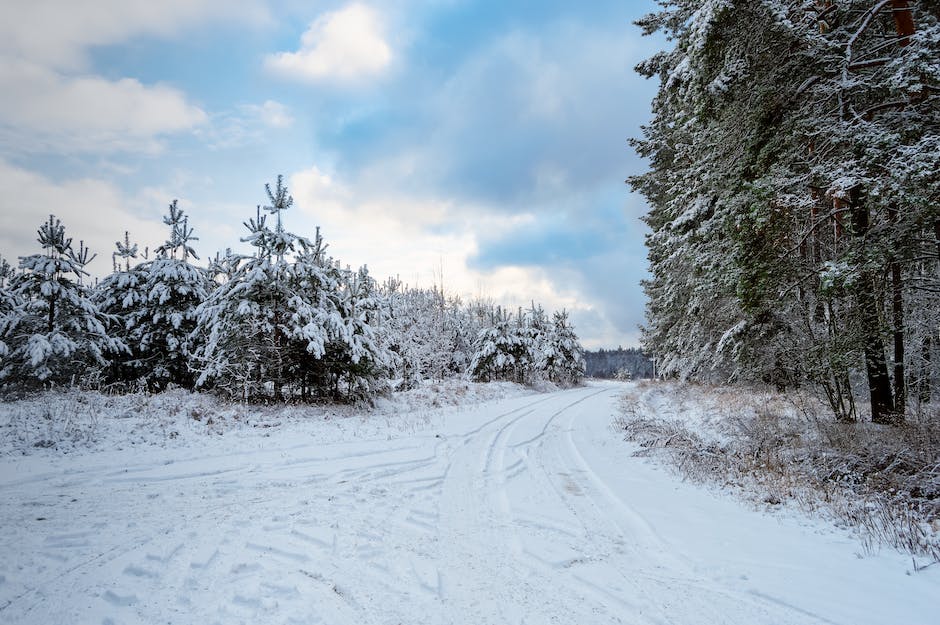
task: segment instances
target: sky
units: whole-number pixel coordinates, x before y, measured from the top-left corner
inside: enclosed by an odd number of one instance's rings
[[[643,36],[631,22],[655,7],[653,2],[541,0],[390,0],[383,2],[272,0],[5,0],[0,7],[0,254],[8,259],[37,252],[36,229],[52,213],[62,220],[68,234],[99,255],[88,267],[98,277],[110,272],[113,246],[128,231],[141,248],[159,246],[169,234],[161,219],[174,198],[190,217],[202,261],[227,248],[246,252],[243,224],[267,198],[263,187],[282,173],[296,203],[284,216],[288,230],[309,237],[319,225],[331,255],[354,268],[364,264],[379,281],[392,275],[413,286],[439,285],[464,298],[483,297],[513,307],[537,301],[549,309],[567,308],[586,347],[637,346],[645,302],[639,282],[646,276],[644,201],[623,182],[646,166],[627,143],[647,120],[656,85],[636,75],[632,68],[663,44]]]

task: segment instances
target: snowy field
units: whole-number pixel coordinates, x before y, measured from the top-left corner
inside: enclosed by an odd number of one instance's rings
[[[940,593],[940,570],[910,573],[910,559],[890,551],[860,558],[861,546],[845,533],[792,512],[771,515],[683,481],[642,457],[611,428],[625,385],[596,383],[572,390],[533,395],[502,386],[499,399],[483,402],[471,391],[461,406],[434,399],[385,405],[371,415],[284,416],[210,419],[203,405],[185,407],[185,419],[157,419],[150,430],[133,416],[96,423],[97,442],[40,448],[24,424],[6,423],[0,446],[0,623],[48,625],[148,623],[239,624],[594,624],[936,624]],[[116,445],[102,431],[112,427],[136,433],[135,444]],[[201,432],[178,430],[182,420]]]

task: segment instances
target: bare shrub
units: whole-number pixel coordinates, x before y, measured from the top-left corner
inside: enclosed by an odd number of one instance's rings
[[[663,456],[688,479],[729,486],[753,500],[772,505],[791,501],[805,510],[828,515],[839,524],[857,530],[867,553],[885,545],[935,563],[940,561],[940,419],[935,412],[900,427],[836,423],[811,398],[736,388],[712,388],[682,384],[641,384],[624,397],[619,425],[628,439],[641,445],[638,454]]]
[[[99,428],[99,417],[94,405],[88,401],[77,391],[70,390],[45,394],[42,402],[17,402],[10,412],[6,426],[8,436],[15,438],[23,445],[39,448],[55,448],[65,443],[74,444],[87,444],[96,440]]]

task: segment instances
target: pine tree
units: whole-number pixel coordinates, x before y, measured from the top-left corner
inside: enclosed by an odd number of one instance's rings
[[[15,273],[13,268],[5,258],[0,257],[0,328],[7,327],[15,323],[15,316],[20,314],[20,301],[16,294],[12,288],[12,283]],[[0,333],[0,368],[4,361],[9,355],[9,347],[3,339],[2,333]]]
[[[640,20],[645,32],[663,31],[677,44],[637,67],[639,72],[662,81],[654,106],[656,116],[635,146],[651,160],[652,171],[629,181],[651,202],[649,243],[652,280],[645,285],[650,299],[644,340],[666,373],[687,377],[761,380],[783,387],[809,381],[821,387],[839,419],[854,420],[856,412],[850,375],[861,366],[866,372],[873,421],[892,422],[902,419],[906,392],[905,371],[930,361],[931,346],[914,359],[904,347],[914,339],[924,346],[926,334],[905,315],[912,298],[934,302],[925,308],[936,311],[936,277],[924,265],[936,266],[935,242],[937,142],[940,39],[936,12],[922,10],[916,17],[906,2],[785,3],[773,0],[747,3],[664,1],[664,10]],[[885,356],[888,336],[894,344],[893,390]]]
[[[214,283],[223,283],[230,280],[236,272],[241,261],[244,257],[233,252],[231,248],[227,248],[224,253],[218,252],[211,260],[207,269],[208,274]]]
[[[584,377],[586,366],[584,356],[584,351],[570,322],[566,311],[554,312],[551,326],[547,333],[542,349],[540,366],[544,371],[547,378],[553,382],[562,386],[573,386],[579,384]]]
[[[369,299],[373,288],[366,271],[353,278],[328,256],[319,229],[313,241],[284,230],[282,213],[294,203],[280,176],[274,188],[265,185],[270,206],[258,207],[256,217],[244,223],[250,233],[243,240],[256,248],[254,255],[226,259],[227,275],[199,309],[196,334],[203,342],[196,355],[200,373],[197,386],[214,386],[226,394],[247,400],[270,399],[310,399],[329,396],[356,400],[369,399],[384,388],[390,354],[384,353],[371,325],[376,305]],[[275,218],[275,228],[267,226],[268,215]]]
[[[199,239],[193,236],[193,230],[188,224],[188,218],[173,200],[164,221],[171,229],[170,238],[156,250],[157,257],[146,265],[147,275],[146,289],[147,300],[140,326],[140,348],[150,352],[147,360],[151,370],[147,381],[152,387],[163,388],[170,383],[188,388],[194,388],[196,375],[190,363],[198,347],[198,335],[194,334],[197,318],[196,310],[208,297],[213,285],[206,270],[191,263],[190,258],[198,260],[198,256],[190,244]]]
[[[228,394],[245,399],[253,399],[266,396],[269,383],[274,396],[280,399],[283,389],[285,368],[284,337],[285,304],[292,296],[288,282],[288,268],[283,260],[283,254],[308,245],[306,240],[290,238],[269,228],[259,206],[256,217],[244,223],[250,234],[242,239],[256,248],[255,255],[227,259],[233,268],[231,277],[216,288],[199,308],[196,335],[202,343],[196,355],[200,372],[196,386],[204,386],[212,382]]]
[[[442,370],[441,377],[463,376],[469,368],[473,352],[473,345],[479,330],[479,324],[471,311],[472,304],[466,304],[458,297],[447,297],[444,310],[444,317],[442,327],[444,335],[443,344],[446,350],[441,356]]]
[[[189,388],[194,387],[195,375],[190,365],[195,349],[196,308],[208,297],[211,283],[207,271],[190,263],[189,258],[199,259],[190,242],[197,240],[185,214],[173,200],[163,221],[170,229],[170,236],[156,251],[156,258],[132,267],[129,261],[138,246],[130,244],[128,236],[117,244],[117,256],[125,259],[125,270],[117,271],[102,282],[98,290],[102,307],[120,319],[124,342],[131,346],[131,353],[124,357],[114,357],[110,371],[113,379],[124,383],[139,382],[151,390],[160,390],[171,384]]]
[[[519,310],[518,317],[522,322],[524,329],[523,333],[529,345],[531,377],[548,378],[549,356],[551,349],[549,345],[552,324],[542,306],[536,305],[533,300],[526,314]]]
[[[334,338],[328,347],[329,360],[334,363],[334,375],[345,384],[344,395],[356,401],[368,401],[377,395],[386,393],[389,389],[388,380],[390,372],[395,368],[396,360],[394,353],[389,348],[382,328],[387,321],[387,313],[380,294],[366,267],[362,267],[356,272],[344,271],[339,302],[340,314],[344,322],[342,333]]]
[[[99,283],[93,294],[97,306],[113,318],[112,332],[128,349],[110,352],[106,354],[109,364],[106,370],[106,378],[109,383],[127,384],[138,380],[147,374],[148,370],[141,356],[139,329],[148,297],[146,288],[147,276],[147,268],[130,262],[138,257],[138,245],[131,243],[129,232],[125,231],[124,241],[115,242],[116,251],[112,253],[113,272]]]
[[[45,252],[21,258],[18,272],[9,283],[15,307],[0,319],[0,338],[1,342],[0,381],[7,390],[17,390],[84,381],[93,373],[107,364],[105,353],[123,352],[127,348],[119,339],[109,335],[108,327],[112,319],[98,309],[81,280],[88,275],[84,268],[93,257],[81,241],[76,249],[60,221],[50,214],[49,220],[38,229],[38,241]]]
[[[383,286],[383,295],[388,309],[385,334],[388,338],[388,347],[396,356],[397,367],[394,376],[398,379],[397,390],[404,391],[416,388],[426,374],[422,361],[421,354],[424,334],[431,325],[427,323],[424,314],[424,307],[420,305],[422,292],[404,287],[399,279],[389,278]]]
[[[6,259],[0,256],[0,315],[4,315],[13,311],[16,307],[16,300],[11,289],[12,280],[15,275],[15,271]]]
[[[520,383],[530,383],[533,379],[535,357],[529,333],[521,314],[516,318],[504,312],[501,308],[497,308],[494,315],[492,325],[481,329],[476,340],[475,350],[470,367],[470,374],[475,380],[483,382],[502,380]]]

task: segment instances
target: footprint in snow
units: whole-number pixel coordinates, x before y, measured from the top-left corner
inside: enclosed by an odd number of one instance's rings
[[[127,607],[137,603],[138,599],[135,595],[131,594],[126,596],[119,595],[109,590],[102,595],[103,599],[114,606],[123,607]]]

